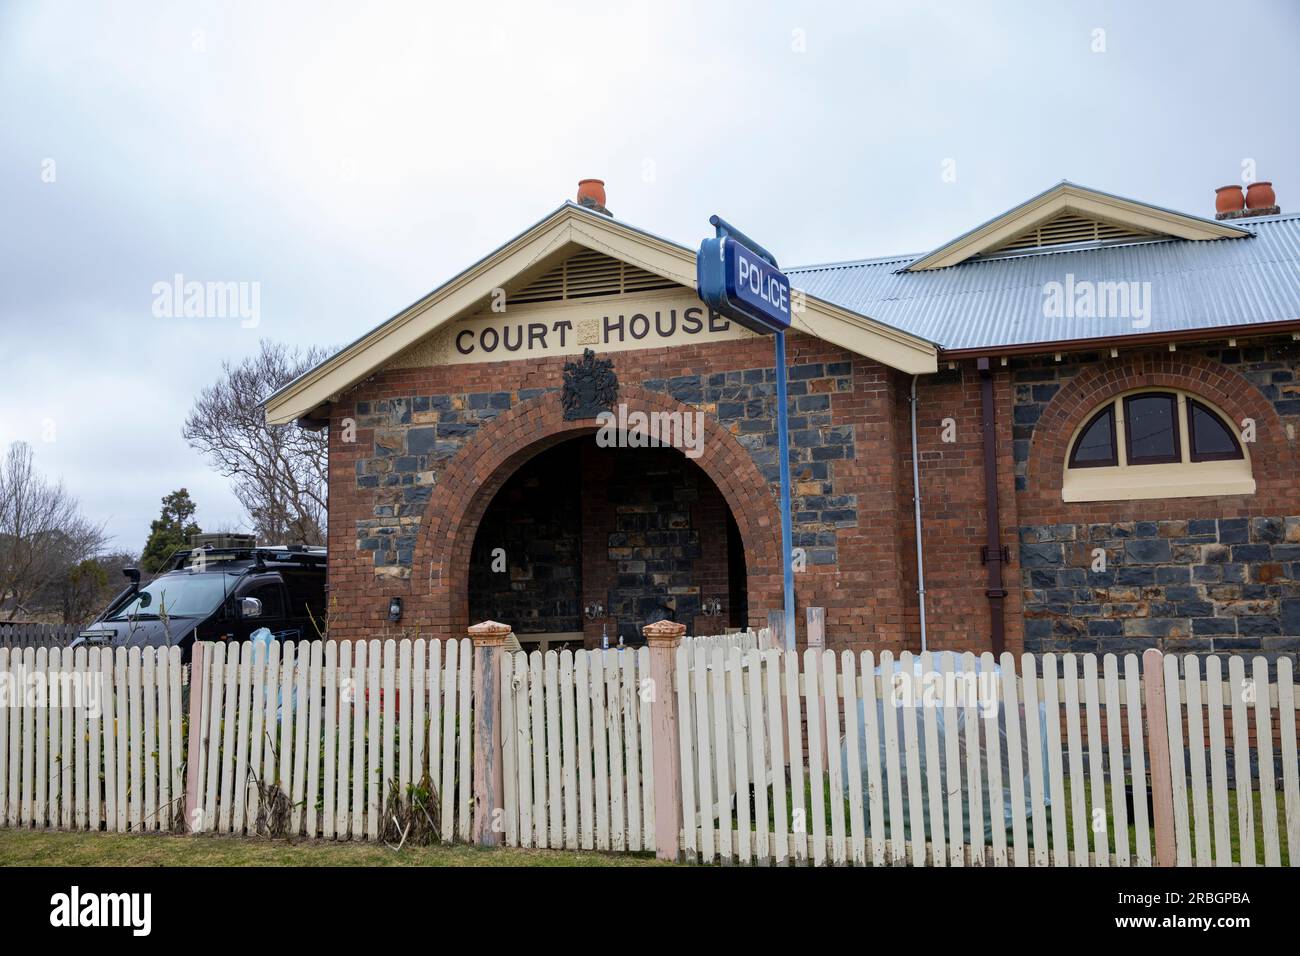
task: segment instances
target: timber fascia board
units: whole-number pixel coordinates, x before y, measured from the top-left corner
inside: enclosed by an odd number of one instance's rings
[[[442,325],[478,311],[497,288],[502,290],[523,274],[539,270],[574,245],[611,255],[695,291],[696,285],[696,252],[568,203],[546,219],[275,393],[264,402],[268,424],[286,424],[311,415],[321,406],[381,369],[388,361]],[[794,328],[911,374],[937,370],[937,348],[934,344],[809,296],[804,311],[795,318]]]

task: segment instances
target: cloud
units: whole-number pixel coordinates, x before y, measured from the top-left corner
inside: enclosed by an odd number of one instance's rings
[[[1231,52],[1217,7],[1206,2],[1063,9],[1038,3],[871,4],[685,3],[207,3],[104,6],[54,2],[0,6],[0,351],[0,441],[33,440],[41,468],[64,479],[125,546],[141,544],[162,493],[188,485],[207,524],[234,522],[239,510],[225,486],[180,439],[180,425],[197,390],[267,337],[299,345],[349,342],[470,264],[571,196],[579,177],[604,177],[616,215],[682,242],[695,242],[718,212],[760,238],[788,264],[920,251],[935,246],[1064,177],[1191,212],[1208,212],[1214,186],[1235,179],[1246,156],[1286,195],[1287,183],[1299,184],[1300,130],[1283,119],[1300,70],[1290,48],[1300,16],[1292,3],[1241,10],[1272,25],[1251,35],[1249,81],[1227,82],[1218,70],[1188,70],[1188,60]],[[180,273],[190,280],[259,282],[262,319],[254,331],[223,320],[160,320],[151,314],[152,285]],[[57,421],[57,442],[38,441],[45,417]],[[1094,29],[1106,29],[1107,52],[1090,52]],[[941,180],[946,159],[955,163],[955,182]]]

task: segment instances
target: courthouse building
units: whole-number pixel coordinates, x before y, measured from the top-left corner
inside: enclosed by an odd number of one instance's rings
[[[1147,648],[1295,653],[1300,639],[1300,215],[1281,214],[1268,184],[1218,192],[1217,214],[1189,215],[1063,182],[927,253],[789,268],[797,305],[788,345],[791,487],[800,643],[807,607],[823,608],[829,647],[909,649],[1126,651]],[[469,623],[490,618],[511,624],[524,642],[633,641],[647,621],[671,617],[697,635],[764,624],[783,601],[773,343],[709,312],[696,296],[695,245],[669,241],[609,215],[600,183],[583,181],[577,203],[567,203],[268,399],[267,419],[329,429],[329,572],[331,636],[462,635]],[[672,427],[672,448],[639,440],[646,422]]]

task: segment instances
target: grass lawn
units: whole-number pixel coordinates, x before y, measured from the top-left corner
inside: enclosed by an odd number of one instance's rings
[[[460,845],[403,848],[399,853],[382,844],[312,841],[294,843],[223,836],[177,836],[17,830],[0,829],[0,866],[403,866],[504,867],[643,866],[665,865],[651,855],[502,848],[491,849]]]

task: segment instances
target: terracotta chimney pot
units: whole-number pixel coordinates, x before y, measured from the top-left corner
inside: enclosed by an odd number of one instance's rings
[[[604,215],[613,217],[611,212],[606,208],[606,194],[603,181],[598,179],[583,179],[579,181],[576,204]]]
[[[606,203],[606,195],[604,181],[597,179],[581,179],[578,185],[577,202],[581,205],[594,205],[603,207]]]
[[[1267,181],[1249,183],[1246,191],[1245,202],[1246,207],[1253,210],[1267,209],[1276,205],[1276,196],[1271,183]]]
[[[1236,212],[1243,208],[1245,201],[1241,186],[1237,185],[1231,185],[1216,188],[1216,213]]]

